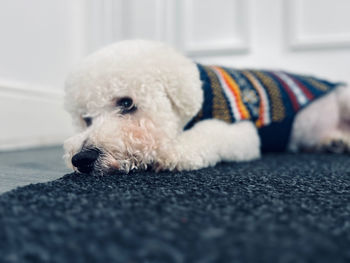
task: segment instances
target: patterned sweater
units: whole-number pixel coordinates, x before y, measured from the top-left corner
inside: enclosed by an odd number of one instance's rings
[[[250,120],[254,122],[260,135],[262,151],[284,151],[287,147],[292,127],[293,121],[298,111],[302,109],[316,99],[328,93],[341,83],[333,83],[313,77],[293,74],[280,71],[240,70],[215,66],[206,66],[197,64],[199,70],[202,83],[202,88],[204,92],[204,100],[202,108],[198,114],[186,125],[185,129],[191,128],[196,122],[207,119],[213,118],[222,120],[229,123],[246,120]]]

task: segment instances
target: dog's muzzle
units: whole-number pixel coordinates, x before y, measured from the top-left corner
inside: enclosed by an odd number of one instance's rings
[[[78,169],[80,173],[90,173],[94,170],[94,165],[100,154],[100,151],[96,149],[83,149],[83,150],[76,154],[72,157],[72,165]]]

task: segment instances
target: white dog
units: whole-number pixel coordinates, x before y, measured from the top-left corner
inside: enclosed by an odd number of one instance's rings
[[[214,165],[221,161],[247,161],[259,158],[262,149],[273,150],[285,148],[290,151],[315,150],[350,151],[350,90],[346,87],[330,84],[334,89],[302,110],[294,113],[295,118],[289,118],[289,131],[283,131],[282,119],[288,116],[288,105],[278,104],[278,97],[294,96],[300,109],[307,105],[303,99],[307,94],[307,89],[303,94],[301,79],[293,78],[282,72],[275,72],[275,78],[258,78],[260,72],[249,71],[243,72],[239,81],[251,86],[239,91],[240,101],[229,94],[238,84],[233,83],[234,75],[239,73],[215,66],[209,67],[198,65],[165,44],[149,41],[134,40],[120,42],[107,47],[87,57],[75,71],[71,73],[66,83],[65,104],[80,132],[65,142],[65,159],[69,166],[82,173],[106,173],[118,170],[128,172],[134,169],[144,169],[151,167],[156,170],[192,170]],[[212,118],[202,117],[207,114],[203,103],[211,99],[203,87],[211,80],[212,92],[226,99],[226,103],[222,101],[212,102],[211,108],[219,114]],[[262,86],[270,81],[286,85],[287,94],[277,94],[270,90],[266,91]],[[262,136],[264,128],[267,129],[267,141],[263,141]],[[275,97],[276,101],[269,105],[268,97]],[[309,82],[318,81],[309,77]],[[223,87],[217,87],[221,83]],[[220,115],[226,111],[226,115]]]

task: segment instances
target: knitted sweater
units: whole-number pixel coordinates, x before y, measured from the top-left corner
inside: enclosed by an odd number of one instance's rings
[[[341,84],[330,82],[313,77],[293,74],[280,71],[240,70],[215,66],[206,66],[197,64],[200,74],[204,95],[204,99],[202,108],[196,116],[186,125],[185,129],[189,129],[199,121],[213,118],[222,120],[229,123],[246,120],[250,120],[254,122],[260,135],[262,151],[284,151],[287,147],[292,127],[293,121],[298,111],[302,109],[318,98],[328,93]]]

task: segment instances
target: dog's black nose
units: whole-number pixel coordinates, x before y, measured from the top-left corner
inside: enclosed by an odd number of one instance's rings
[[[93,170],[95,161],[98,159],[100,152],[96,149],[85,149],[76,154],[72,157],[72,162],[73,166],[77,168],[81,173],[89,173]]]

